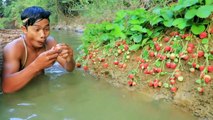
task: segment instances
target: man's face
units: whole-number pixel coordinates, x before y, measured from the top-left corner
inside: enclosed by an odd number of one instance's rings
[[[32,46],[40,48],[43,47],[46,41],[46,40],[50,33],[50,29],[49,22],[47,19],[43,19],[39,21],[34,23],[32,26],[28,26],[26,34],[27,38],[28,39],[29,39]]]

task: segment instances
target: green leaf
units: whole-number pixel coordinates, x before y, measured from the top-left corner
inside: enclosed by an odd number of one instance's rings
[[[142,44],[141,45],[142,47],[146,44],[149,39],[150,38],[146,38],[142,40]]]
[[[170,20],[166,20],[162,23],[167,27],[171,27],[173,23],[174,19],[168,19]]]
[[[204,31],[205,30],[205,26],[203,25],[199,25],[193,24],[191,28],[192,33],[196,35],[197,35]]]
[[[148,50],[144,50],[142,55],[145,60],[148,60],[149,56],[149,54]]]
[[[210,11],[209,6],[202,6],[198,8],[196,15],[201,18],[206,18],[210,16],[211,12],[211,9]]]
[[[158,67],[162,66],[161,65],[161,61],[157,61],[156,63],[155,61],[155,66]]]
[[[162,18],[158,16],[154,16],[154,18],[153,16],[151,20],[150,18],[150,23],[152,26],[159,23],[160,22],[164,20]]]
[[[138,25],[133,25],[131,29],[129,30],[133,31],[137,31],[141,32],[142,30],[142,26]]]
[[[128,48],[132,51],[137,51],[140,47],[142,45],[138,44],[135,44],[131,46]]]
[[[185,28],[187,24],[187,20],[182,18],[178,18],[173,21],[173,26],[178,27],[180,29],[184,29]]]
[[[195,82],[198,84],[201,84],[202,82],[202,80],[201,79],[197,79]]]
[[[129,23],[135,25],[139,25],[141,22],[138,20],[130,20]]]
[[[135,43],[137,43],[141,42],[142,38],[142,34],[135,34],[132,36],[131,37]]]
[[[209,39],[206,38],[202,39],[202,44],[208,44],[208,40]]]
[[[213,55],[211,53],[208,57],[209,60],[213,60]]]
[[[205,4],[208,5],[213,4],[213,1],[211,0],[205,0]]]
[[[173,15],[173,12],[170,10],[162,10],[161,13],[162,17],[166,20],[168,20],[172,19]]]
[[[189,10],[188,10],[185,15],[185,18],[188,19],[192,19],[196,14],[197,10],[193,8]]]

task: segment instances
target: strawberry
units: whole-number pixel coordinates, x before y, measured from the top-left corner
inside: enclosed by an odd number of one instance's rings
[[[211,81],[211,77],[208,75],[204,75],[203,80],[204,78],[205,83],[207,84]]]
[[[171,81],[170,79],[170,84],[173,85],[177,82],[173,79]]]
[[[133,81],[132,84],[132,86],[136,86],[137,84],[137,83]]]
[[[170,54],[170,59],[173,60],[176,58],[176,55],[173,53]]]
[[[209,66],[208,66],[207,70],[208,68],[208,72],[213,72],[213,65]]]
[[[195,72],[195,68],[190,68],[190,72],[194,73]]]
[[[114,65],[118,65],[120,63],[116,60],[112,63],[114,63]]]
[[[213,29],[212,27],[209,31],[209,33],[213,34]]]
[[[199,68],[200,71],[203,71],[205,68],[205,66],[201,65]]]
[[[161,47],[157,44],[156,46],[155,44],[155,49],[158,51],[160,51]]]
[[[88,71],[88,66],[84,65],[86,66],[83,66],[84,71]]]
[[[170,39],[170,37],[165,37],[163,38],[164,42],[168,42]]]
[[[171,68],[171,63],[170,62],[166,62],[166,66],[167,68]]]
[[[129,48],[128,45],[124,45],[124,49],[126,52]]]
[[[77,62],[76,65],[77,68],[80,68],[81,67],[81,63]]]
[[[202,39],[207,37],[207,33],[205,32],[201,32],[203,33],[200,33],[199,37]]]
[[[187,55],[183,55],[181,58],[185,60],[185,61],[189,59],[189,56]]]
[[[202,51],[198,51],[198,56],[199,58],[204,56],[204,52]]]
[[[180,34],[176,31],[174,31],[170,33],[170,36],[175,36]]]
[[[170,65],[170,68],[175,69],[177,65],[175,65],[177,64],[172,62]]]
[[[177,91],[177,87],[171,87],[170,91],[171,89],[171,92],[175,93]]]
[[[183,81],[183,76],[179,76],[178,78],[178,82],[179,80],[180,82]]]
[[[108,63],[104,63],[103,66],[104,68],[108,68],[109,64],[108,66]]]
[[[132,80],[129,80],[128,83],[129,86],[132,86],[133,82]]]
[[[196,68],[197,63],[196,65],[196,63],[192,63],[193,68]]]
[[[200,94],[203,94],[204,92],[204,88],[202,87],[198,87],[197,89]]]
[[[123,50],[119,49],[117,50],[118,54],[121,54],[123,52],[121,51]]]
[[[150,81],[149,84],[150,88],[151,87],[154,85],[153,81]]]
[[[188,53],[192,53],[193,52],[193,48],[189,47],[187,47],[187,51]]]
[[[150,51],[149,54],[150,57],[154,57],[155,55],[153,51]]]
[[[168,52],[172,49],[171,48],[170,46],[166,46],[164,50],[164,52]]]
[[[188,45],[187,46],[192,48],[193,50],[195,47],[193,43],[188,43]]]
[[[134,74],[129,74],[128,78],[133,79],[134,78]]]
[[[157,41],[159,39],[156,37],[152,39],[154,40],[152,41]]]

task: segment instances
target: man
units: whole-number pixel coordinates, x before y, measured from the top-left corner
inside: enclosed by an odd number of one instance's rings
[[[24,34],[19,38],[14,40],[10,43],[5,46],[3,54],[4,58],[3,67],[3,74],[2,89],[4,93],[12,93],[19,90],[24,87],[27,83],[31,81],[32,78],[39,74],[44,72],[44,69],[53,65],[56,61],[64,68],[68,71],[73,71],[75,67],[75,62],[73,56],[73,50],[68,45],[64,44],[57,44],[53,37],[49,36],[50,32],[50,28],[49,21],[50,12],[43,9],[42,7],[33,6],[24,10],[21,15],[21,20],[23,21],[23,25],[21,28]]]

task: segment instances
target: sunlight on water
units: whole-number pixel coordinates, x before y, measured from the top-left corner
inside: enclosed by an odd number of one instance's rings
[[[55,66],[47,70],[45,75],[41,75],[32,80],[28,85],[17,93],[4,95],[0,95],[0,120],[196,120],[190,113],[177,110],[169,104],[162,102],[153,100],[139,93],[138,93],[124,89],[114,87],[102,80],[98,80],[86,73],[80,69],[76,69],[73,73],[68,73],[63,71],[57,63]],[[77,47],[79,44],[78,36],[73,38],[74,34],[62,33],[61,31],[59,36],[59,32],[54,32],[55,36],[67,41],[66,42],[73,46],[76,52]]]

